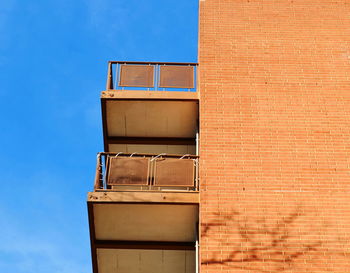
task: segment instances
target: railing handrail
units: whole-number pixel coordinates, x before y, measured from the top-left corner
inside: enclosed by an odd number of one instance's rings
[[[160,154],[154,153],[127,153],[121,152],[117,153],[113,152],[100,152],[99,151],[98,156],[104,155],[117,156],[115,155],[123,156],[142,157],[154,157],[160,155]],[[172,154],[162,153],[161,155],[164,157],[175,158],[182,158],[180,157],[189,158],[194,158],[192,159],[199,158],[199,156],[197,155],[185,154]]]
[[[187,66],[185,65],[192,66],[198,66],[198,63],[193,63],[175,62],[145,62],[127,61],[108,61],[109,64],[139,64],[148,65],[146,64],[155,65],[182,65]]]

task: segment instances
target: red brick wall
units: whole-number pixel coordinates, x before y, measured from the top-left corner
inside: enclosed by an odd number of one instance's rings
[[[201,224],[201,272],[307,272],[311,273],[328,272],[350,272],[350,0],[205,0],[200,2],[200,41],[199,46],[200,88]]]

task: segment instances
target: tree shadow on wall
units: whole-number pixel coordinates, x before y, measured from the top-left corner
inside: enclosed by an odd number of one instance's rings
[[[325,269],[322,263],[322,257],[325,257],[328,248],[325,245],[332,242],[324,239],[323,233],[327,228],[327,223],[311,222],[298,206],[294,211],[284,216],[280,216],[272,221],[266,216],[253,219],[253,217],[245,217],[237,211],[232,211],[229,213],[214,213],[216,221],[202,223],[202,240],[210,237],[210,242],[222,251],[218,253],[212,252],[211,256],[207,258],[202,257],[202,265],[223,265],[244,270],[254,270],[254,272],[281,272],[293,269],[297,269],[298,263],[313,262],[313,268],[321,266]],[[332,255],[338,255],[350,257],[349,253],[332,249]],[[336,239],[338,245],[341,239]]]

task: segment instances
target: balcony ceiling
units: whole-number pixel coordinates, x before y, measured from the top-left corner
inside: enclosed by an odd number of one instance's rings
[[[165,273],[163,272],[172,273],[195,273],[195,251],[183,250],[157,250],[123,249],[97,249],[98,273]]]
[[[122,149],[128,151],[132,149],[130,146],[120,147],[112,145],[180,145],[179,150],[188,151],[193,150],[194,140],[196,135],[198,119],[198,101],[197,94],[192,92],[130,91],[111,91],[102,93],[102,107],[105,147],[105,151],[120,152],[115,149]],[[148,148],[138,147],[144,150]],[[164,152],[164,146],[160,149]]]
[[[160,272],[179,273],[195,273],[195,244],[199,218],[198,212],[199,198],[198,192],[150,191],[136,191],[100,191],[88,193],[88,206],[93,268],[93,273],[156,273]]]
[[[196,146],[194,145],[161,145],[141,144],[109,144],[109,152],[113,152],[118,153],[120,152],[125,153],[152,153],[159,154],[163,153],[172,154],[190,154],[195,155],[196,153]]]
[[[95,236],[97,240],[137,241],[183,242],[195,242],[195,232],[198,220],[198,207],[192,204],[188,205],[154,204],[94,204],[93,207]]]

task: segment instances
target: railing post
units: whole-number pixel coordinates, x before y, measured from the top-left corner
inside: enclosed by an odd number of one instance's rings
[[[106,86],[106,90],[113,90],[113,77],[112,62],[109,62],[108,65],[107,81]]]
[[[96,190],[102,188],[101,185],[100,181],[101,181],[102,172],[101,159],[101,153],[98,153],[97,158],[96,170],[95,177],[94,186],[94,190]]]
[[[199,160],[197,157],[194,161],[195,163],[195,190],[198,191],[199,191]]]

